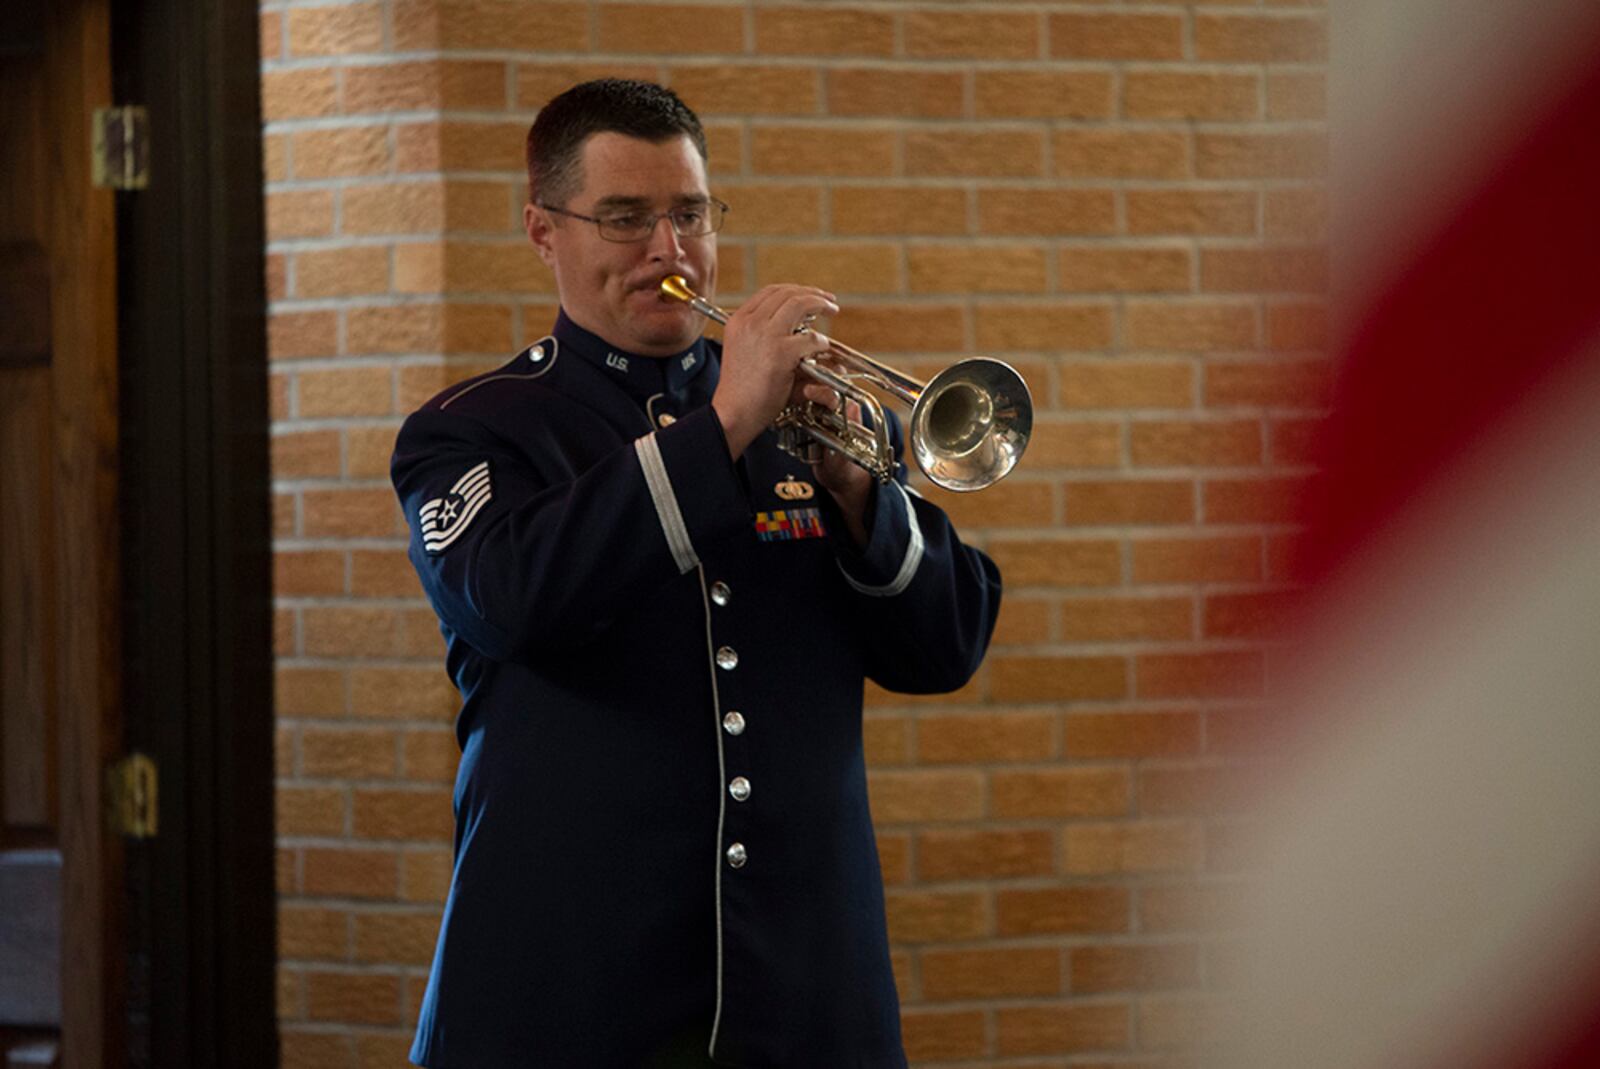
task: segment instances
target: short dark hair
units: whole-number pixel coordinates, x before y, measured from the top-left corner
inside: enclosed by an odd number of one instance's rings
[[[670,90],[651,82],[606,78],[580,83],[551,99],[539,112],[527,135],[526,148],[530,201],[558,206],[575,192],[581,180],[581,147],[589,136],[603,132],[614,132],[657,143],[688,135],[703,160],[708,158],[705,137],[698,117]]]

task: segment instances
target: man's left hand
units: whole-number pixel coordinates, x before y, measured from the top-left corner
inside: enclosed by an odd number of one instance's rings
[[[811,466],[817,482],[831,494],[844,517],[850,534],[858,549],[864,549],[867,541],[865,525],[866,508],[872,492],[874,479],[871,474],[836,450],[824,447],[821,460]],[[808,400],[829,408],[838,408],[838,394],[831,388],[818,383],[797,383],[793,400]],[[858,424],[861,420],[860,405],[850,400],[845,408],[849,419]]]

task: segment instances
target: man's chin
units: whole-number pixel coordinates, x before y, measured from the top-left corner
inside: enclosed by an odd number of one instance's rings
[[[672,355],[692,346],[704,331],[706,320],[687,306],[674,307],[663,304],[658,308],[647,308],[630,317],[628,324],[632,338],[630,347],[642,355]]]

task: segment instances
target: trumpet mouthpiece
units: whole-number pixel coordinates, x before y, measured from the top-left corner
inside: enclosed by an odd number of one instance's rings
[[[692,302],[697,296],[681,275],[669,275],[662,279],[659,287],[662,294],[684,302]]]

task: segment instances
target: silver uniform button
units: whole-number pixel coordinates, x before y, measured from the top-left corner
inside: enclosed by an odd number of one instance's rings
[[[728,790],[733,799],[740,802],[745,802],[751,795],[751,785],[747,778],[740,776],[733,779],[729,784]]]
[[[739,711],[731,711],[726,713],[722,721],[724,729],[730,736],[738,736],[744,732],[746,724],[745,719]]]
[[[743,844],[736,842],[727,847],[726,856],[729,866],[736,869],[743,868],[747,861],[747,853]]]
[[[543,360],[545,353],[542,346],[536,345],[529,350],[529,358],[531,362],[537,363]]]
[[[738,665],[738,655],[735,650],[727,646],[722,646],[716,651],[715,660],[718,667],[724,670],[732,670]]]
[[[731,599],[731,590],[727,584],[721,581],[715,581],[710,588],[710,598],[718,606],[726,606]]]

